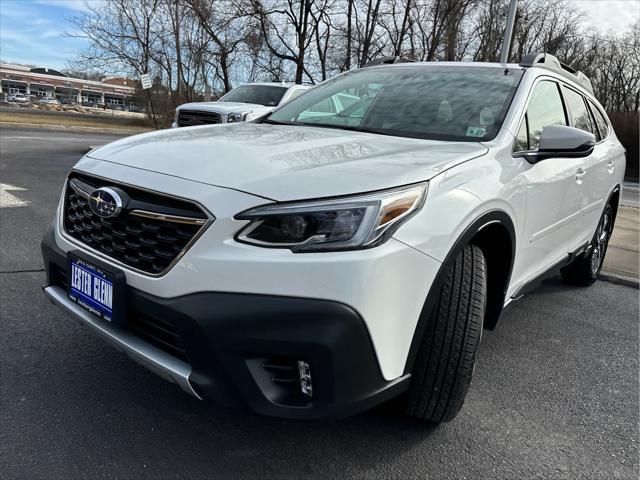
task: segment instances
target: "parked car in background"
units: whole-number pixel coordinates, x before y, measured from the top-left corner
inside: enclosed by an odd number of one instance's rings
[[[214,102],[194,102],[181,105],[176,110],[175,118],[172,127],[180,127],[210,124],[241,122],[257,118],[268,113],[277,107],[298,96],[311,87],[306,85],[278,83],[250,83],[236,87],[218,100]]]
[[[29,97],[24,94],[20,93],[15,93],[8,96],[7,99],[9,102],[20,103],[29,103],[30,101]]]
[[[35,102],[39,105],[61,105],[60,101],[55,98],[51,97],[41,97]]]
[[[347,72],[321,84],[254,122],[154,132],[122,139],[89,152],[69,173],[53,224],[41,246],[48,278],[44,295],[128,355],[196,397],[245,404],[261,414],[295,418],[314,418],[351,415],[397,396],[406,413],[435,424],[453,419],[459,413],[470,387],[483,328],[494,329],[504,311],[533,289],[546,276],[559,270],[568,284],[586,287],[597,281],[615,221],[625,167],[625,153],[587,78],[549,55],[535,54],[516,64],[449,62],[378,65]],[[578,304],[586,297],[575,289]],[[83,382],[69,377],[75,388]]]

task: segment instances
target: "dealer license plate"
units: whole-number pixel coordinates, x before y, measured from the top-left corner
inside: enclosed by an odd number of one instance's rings
[[[98,266],[76,256],[69,255],[69,265],[68,292],[69,298],[92,313],[106,320],[111,322],[113,318],[114,306],[114,301],[119,301],[114,296],[115,279],[113,274],[104,270]]]

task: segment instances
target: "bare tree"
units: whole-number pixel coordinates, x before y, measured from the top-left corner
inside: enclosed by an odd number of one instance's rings
[[[127,71],[138,74],[148,72],[158,37],[153,28],[153,24],[159,12],[160,0],[112,0],[96,6],[88,5],[89,14],[69,19],[77,32],[71,35],[87,38],[91,46],[81,57],[78,64],[86,67],[104,70],[109,68]]]
[[[214,70],[216,75],[222,83],[224,93],[230,91],[232,87],[232,65],[234,61],[234,56],[247,39],[247,21],[242,16],[235,3],[229,1],[211,0],[185,0],[190,7],[204,30],[215,47],[212,53],[217,66]]]
[[[328,65],[328,61],[330,50],[330,42],[334,29],[330,12],[332,8],[333,0],[322,0],[315,3],[311,13],[314,25],[314,35],[318,65],[320,72],[320,79],[323,81],[327,79]]]
[[[250,12],[256,19],[263,37],[264,44],[272,56],[282,60],[289,61],[295,64],[295,72],[294,81],[301,84],[305,74],[311,79],[310,75],[306,68],[305,59],[309,47],[314,37],[317,26],[311,13],[314,6],[315,0],[275,0],[268,3],[264,0],[249,0]]]

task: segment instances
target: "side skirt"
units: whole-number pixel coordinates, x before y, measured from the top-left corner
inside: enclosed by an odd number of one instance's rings
[[[588,252],[590,248],[590,243],[585,243],[570,253],[564,258],[550,267],[529,280],[517,290],[515,294],[510,297],[505,303],[501,315],[505,315],[521,298],[537,289],[543,281],[558,274],[562,268],[569,264],[578,257]]]

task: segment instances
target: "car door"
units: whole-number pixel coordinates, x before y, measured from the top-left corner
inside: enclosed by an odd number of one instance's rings
[[[601,140],[590,155],[581,159],[584,173],[581,191],[583,198],[583,207],[579,214],[574,222],[576,247],[588,243],[591,239],[594,233],[608,194],[608,175],[606,165],[606,152]],[[563,84],[562,88],[571,126],[591,133],[599,140],[599,133],[583,94]]]
[[[526,184],[526,212],[521,234],[519,262],[520,279],[527,280],[533,278],[564,258],[575,243],[575,229],[573,222],[583,207],[582,180],[584,172],[581,159],[563,158],[548,159],[532,164],[521,158]],[[544,79],[534,85],[529,100],[526,113],[520,126],[515,145],[514,151],[537,150],[543,128],[552,125],[567,125],[568,121],[559,85],[556,81]]]
[[[612,131],[608,120],[601,107],[597,106],[592,100],[586,99],[597,129],[597,141],[594,151],[595,157],[598,161],[594,175],[592,176],[589,191],[589,204],[594,204],[601,201],[606,202],[613,188],[619,183],[621,175],[624,171],[625,160],[624,149],[622,149],[618,142],[612,141]],[[602,212],[604,208],[604,203],[602,203],[602,208],[591,213],[591,233],[593,234]]]

